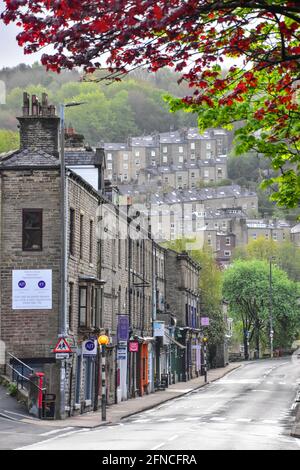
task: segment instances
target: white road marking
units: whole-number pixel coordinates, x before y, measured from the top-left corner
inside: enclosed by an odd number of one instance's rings
[[[175,420],[177,418],[164,418],[157,420],[157,422],[170,422]]]
[[[166,444],[164,442],[152,448],[151,450],[156,450],[163,446],[164,445]]]
[[[75,428],[71,427],[67,427],[65,428],[56,429],[51,431],[50,431],[40,434],[42,436],[46,436],[58,433],[64,431],[68,431]]]
[[[221,417],[214,417],[209,419],[211,420],[209,421],[223,421],[227,418]]]
[[[255,392],[269,393],[273,393],[273,391],[271,390],[255,389],[254,389],[250,391]]]
[[[83,431],[89,430],[89,428],[85,428],[83,429],[71,431],[57,436],[55,436],[49,439],[44,440],[24,447],[19,448],[16,450],[22,450],[27,448],[31,448],[33,445],[35,446],[44,445],[45,443],[54,441],[64,437],[66,437],[73,434],[82,432]]]
[[[19,416],[35,421],[38,419],[33,417],[32,416],[19,413],[10,411],[11,410],[3,410],[7,413]]]
[[[150,417],[149,419],[143,419],[133,420],[132,423],[145,423],[150,421]]]
[[[238,422],[247,422],[248,423],[252,421],[252,419],[248,418],[240,418],[235,420]]]
[[[194,421],[199,420],[202,418],[200,417],[188,417],[190,418],[185,418],[184,421]]]
[[[216,392],[216,395],[223,392],[223,391],[226,389],[222,388],[220,390]]]
[[[287,383],[285,382],[279,382],[280,385],[285,385]]]
[[[175,435],[173,436],[168,439],[168,442],[172,441],[179,437],[179,435]]]

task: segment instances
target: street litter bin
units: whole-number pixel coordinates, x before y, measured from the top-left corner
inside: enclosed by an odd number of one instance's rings
[[[56,399],[56,395],[54,394],[46,394],[44,395],[43,406],[43,418],[46,419],[54,419],[55,417],[55,411]]]

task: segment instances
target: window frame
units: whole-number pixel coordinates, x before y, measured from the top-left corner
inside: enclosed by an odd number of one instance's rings
[[[87,326],[87,322],[88,304],[88,287],[86,286],[79,286],[79,327],[85,327]],[[81,302],[81,292],[84,291],[85,291],[85,305],[82,305]],[[82,320],[81,309],[84,309],[85,311],[85,320],[83,323]]]
[[[22,251],[39,252],[43,251],[43,209],[39,208],[25,208],[23,209],[22,210]],[[31,231],[36,232],[40,231],[40,247],[38,248],[25,248],[25,232],[27,231]],[[25,226],[25,221],[26,213],[30,213],[28,212],[34,213],[39,215],[40,228],[34,228],[26,229]]]
[[[69,209],[69,254],[72,256],[76,255],[75,254],[75,209],[71,207]]]

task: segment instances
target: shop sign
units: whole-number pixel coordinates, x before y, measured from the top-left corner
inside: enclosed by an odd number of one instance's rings
[[[164,337],[165,326],[165,322],[163,321],[154,321],[153,325],[154,331],[154,337]]]
[[[120,346],[117,350],[117,360],[126,360],[127,358],[127,347],[121,347],[120,349]]]
[[[133,341],[129,343],[129,351],[132,352],[138,352],[139,346],[139,345],[137,341]]]
[[[123,341],[128,341],[129,333],[129,319],[128,315],[118,315],[118,319],[117,334],[118,342]]]

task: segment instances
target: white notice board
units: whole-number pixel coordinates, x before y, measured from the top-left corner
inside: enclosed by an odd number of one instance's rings
[[[25,310],[39,310],[52,309],[52,270],[12,270],[12,309],[16,310],[20,309]]]

